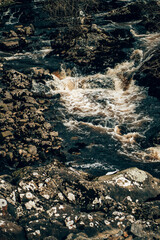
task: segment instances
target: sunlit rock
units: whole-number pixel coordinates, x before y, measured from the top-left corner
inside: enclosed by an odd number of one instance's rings
[[[107,189],[109,187],[110,196],[117,200],[121,200],[128,196],[128,195],[134,200],[139,199],[140,201],[144,201],[150,198],[153,198],[160,194],[160,188],[159,190],[160,183],[159,179],[154,178],[148,173],[137,168],[130,168],[112,175],[107,176],[109,175],[103,176],[98,178],[98,181],[103,182],[105,186],[106,185]]]

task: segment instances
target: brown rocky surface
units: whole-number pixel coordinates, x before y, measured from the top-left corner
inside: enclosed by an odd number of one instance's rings
[[[2,37],[0,41],[0,48],[1,50],[10,51],[18,50],[22,49],[28,45],[28,44],[32,41],[27,39],[27,38],[32,36],[33,35],[35,30],[33,25],[31,23],[29,26],[25,26],[21,25],[17,26],[14,27],[14,30],[12,30],[5,32],[4,30]]]
[[[160,61],[160,53],[159,49],[155,49],[154,53],[153,53],[151,58],[142,65],[139,70],[136,74],[135,77],[137,81],[138,84],[144,86],[149,87],[149,93],[150,95],[158,98],[159,100],[160,98],[160,93],[159,95],[160,87],[160,67],[159,69]]]
[[[59,31],[52,41],[51,45],[53,49],[53,53],[59,54],[64,57],[68,61],[72,61],[81,66],[94,68],[94,65],[98,71],[99,68],[104,69],[109,66],[113,67],[117,61],[126,57],[125,53],[121,50],[123,46],[127,47],[132,45],[133,41],[132,36],[128,30],[121,34],[126,34],[126,39],[122,39],[119,33],[121,33],[116,31],[109,35],[95,24],[90,25],[82,25],[78,27],[73,27],[73,29],[66,30],[62,31]],[[114,47],[116,44],[116,48]]]
[[[61,144],[61,140],[56,132],[52,129],[51,125],[47,122],[45,120],[43,112],[49,107],[50,103],[49,99],[42,99],[37,97],[37,95],[35,99],[33,92],[31,90],[32,81],[30,77],[14,70],[10,70],[5,72],[2,78],[2,81],[4,85],[1,96],[0,108],[1,112],[0,118],[1,128],[0,139],[1,143],[1,147],[0,152],[2,160],[8,165],[15,166],[24,165],[35,162],[43,161],[52,153],[58,151]]]

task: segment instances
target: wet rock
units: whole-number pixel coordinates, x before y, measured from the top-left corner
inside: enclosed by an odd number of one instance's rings
[[[158,202],[146,202],[140,203],[131,199],[132,189],[128,190],[128,195],[126,199],[120,203],[111,198],[112,193],[109,188],[111,179],[116,185],[117,181],[116,175],[110,176],[110,180],[104,183],[98,179],[89,180],[89,175],[71,168],[67,168],[56,160],[53,163],[40,167],[25,167],[14,172],[12,180],[14,183],[14,187],[6,181],[12,179],[4,176],[1,181],[3,188],[1,187],[1,194],[3,189],[3,195],[7,197],[8,210],[11,217],[15,216],[18,222],[14,222],[19,226],[19,229],[25,229],[25,234],[29,240],[37,238],[40,239],[55,239],[60,240],[64,238],[69,239],[117,239],[122,240],[127,238],[132,240],[132,236],[143,237],[146,231],[147,237],[157,237],[160,230],[155,220],[159,218],[158,212],[160,209]],[[132,179],[141,183],[145,181],[147,177],[153,178],[143,171],[136,169],[136,175],[132,176]],[[134,170],[129,168],[126,172],[131,176]],[[148,214],[153,213],[154,217],[148,218]],[[138,201],[144,201],[139,196]],[[116,189],[115,184],[111,187]],[[118,173],[122,175],[125,171]]]
[[[159,21],[160,16],[159,13],[160,6],[156,0],[151,0],[153,1],[145,1],[147,2],[142,1],[134,2],[118,8],[114,9],[106,14],[105,19],[107,20],[111,20],[119,23],[120,22],[127,22],[137,20],[141,20],[141,21],[140,25],[144,27],[145,27],[146,30],[155,32],[159,31],[159,24],[157,24]],[[155,20],[156,18],[156,22]]]
[[[16,31],[19,36],[21,36],[25,34],[25,30],[24,30],[23,26],[19,26],[21,27],[17,27]]]
[[[11,30],[10,31],[9,36],[12,37],[17,37],[17,33],[15,31]]]
[[[14,50],[18,49],[19,45],[19,39],[17,38],[10,38],[8,39],[4,40],[6,41],[1,41],[0,44],[0,49],[2,50],[6,50],[11,51],[9,50]]]
[[[7,240],[11,239],[16,240],[16,239],[21,240],[25,239],[25,235],[22,227],[13,222],[7,221],[4,219],[0,219],[0,233],[1,239],[5,239]]]
[[[136,221],[138,222],[133,223],[131,227],[131,232],[136,236],[141,237],[145,237],[146,235],[146,233],[145,233],[142,225],[140,221]]]
[[[44,68],[35,67],[31,69],[31,74],[33,78],[45,78],[45,75],[46,77],[50,75],[49,70],[45,70]]]
[[[154,136],[153,143],[156,144],[160,144],[160,132],[159,132]]]
[[[1,151],[2,161],[4,161],[6,167],[9,165],[13,167],[22,166],[36,162],[40,163],[48,158],[48,159],[52,158],[53,153],[58,154],[61,144],[62,140],[58,137],[58,133],[54,131],[50,123],[45,120],[43,111],[47,109],[50,104],[50,102],[40,98],[35,97],[31,91],[31,80],[30,76],[26,75],[14,70],[9,70],[4,72],[3,80],[4,88],[2,91],[2,98],[0,104],[0,108],[1,112],[0,117],[0,122],[3,126],[1,130],[0,138],[1,142],[4,142],[4,147]]]
[[[3,94],[4,98],[3,101],[6,102],[12,102],[12,96],[9,91],[4,92],[4,96]]]
[[[24,28],[25,33],[28,37],[29,36],[33,35],[35,30],[33,24],[31,24],[31,25]]]
[[[135,222],[135,217],[131,218],[128,211],[132,211],[137,207],[141,208],[137,201],[135,205],[135,201],[128,198],[131,208],[127,207],[124,201],[124,205],[114,201],[111,197],[112,193],[110,190],[105,188],[103,181],[87,181],[87,175],[83,175],[83,172],[78,172],[73,169],[68,169],[56,162],[54,164],[50,164],[44,167],[34,169],[30,168],[25,170],[19,179],[19,195],[28,196],[25,201],[24,212],[26,215],[28,211],[37,211],[43,213],[43,209],[45,209],[52,222],[52,232],[57,239],[67,236],[71,232],[76,230],[79,231],[83,230],[85,238],[91,237],[96,239],[97,231],[105,231],[105,236],[103,233],[100,238],[98,234],[99,239],[104,239],[104,236],[108,237],[112,235],[110,231],[114,226],[120,226],[125,228],[126,224],[131,225]],[[137,169],[137,176],[132,176],[135,181],[143,182],[149,175],[145,172],[141,172]],[[62,229],[64,229],[63,234],[59,232],[57,236],[57,224]],[[112,236],[116,237],[124,234],[118,230]],[[134,169],[128,169],[126,173],[132,175]],[[72,234],[67,237],[70,239],[74,239],[75,235]],[[135,235],[136,228],[133,224],[132,229]],[[112,176],[112,181],[116,183],[115,176]],[[132,195],[132,188],[127,194]],[[105,208],[107,208],[107,214],[103,213]],[[105,185],[110,186],[109,180]],[[143,223],[145,229],[147,224]],[[15,173],[17,177],[20,173]],[[142,201],[141,197],[137,198]],[[112,188],[116,188],[113,184]],[[133,212],[132,215],[137,214]],[[57,221],[60,221],[59,225]],[[97,210],[99,211],[97,215]],[[109,230],[107,230],[109,225]],[[48,204],[46,201],[47,198]]]
[[[141,4],[140,6],[136,3],[137,4],[132,3],[134,4],[128,4],[130,5],[119,8],[113,10],[106,14],[106,19],[110,19],[117,22],[133,21],[134,20],[140,19],[141,13]]]
[[[79,65],[83,66],[89,66],[93,68],[101,69],[106,69],[106,67],[114,67],[115,63],[126,56],[122,49],[123,45],[127,46],[127,44],[132,44],[133,39],[131,35],[132,34],[128,34],[128,38],[125,44],[121,37],[118,38],[113,35],[108,33],[101,29],[95,24],[89,26],[80,26],[78,32],[78,29],[67,30],[63,32],[59,32],[57,36],[52,40],[51,44],[54,53],[58,53],[66,59],[70,61],[73,61]],[[114,47],[116,44],[117,48]],[[122,30],[118,31],[121,32]]]
[[[0,62],[0,72],[3,71],[3,63]]]
[[[158,50],[156,51],[154,51],[153,55],[149,60],[145,62],[136,74],[135,77],[136,80],[139,85],[149,87],[149,95],[156,97],[159,99],[160,99],[159,91],[160,89],[160,80],[159,82],[160,71],[159,67],[160,61],[160,51]]]

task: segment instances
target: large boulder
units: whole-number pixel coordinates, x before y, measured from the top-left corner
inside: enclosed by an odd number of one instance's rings
[[[109,189],[109,193],[111,197],[118,201],[122,201],[125,197],[130,196],[133,201],[139,200],[137,201],[146,201],[151,198],[156,198],[160,193],[160,181],[159,179],[155,179],[148,173],[137,168],[130,168],[112,175],[99,177],[97,181],[103,182],[105,186]]]
[[[43,111],[47,109],[50,105],[50,101],[43,98],[39,97],[35,93],[31,91],[32,83],[31,76],[24,74],[12,69],[3,72],[2,83],[4,84],[1,90],[0,112],[0,141],[1,145],[0,154],[1,162],[5,164],[0,166],[0,171],[2,172],[11,167],[24,166],[42,162],[53,158],[54,155],[59,154],[59,150],[61,147],[61,143],[62,139],[58,135],[58,134],[51,125],[45,118]],[[46,74],[42,74],[41,79],[45,78]],[[35,71],[34,77],[38,76]]]

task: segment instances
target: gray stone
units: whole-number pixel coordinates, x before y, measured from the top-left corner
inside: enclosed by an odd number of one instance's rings
[[[135,236],[142,237],[146,237],[146,234],[143,228],[143,224],[142,226],[141,221],[137,221],[131,225],[131,231]]]

